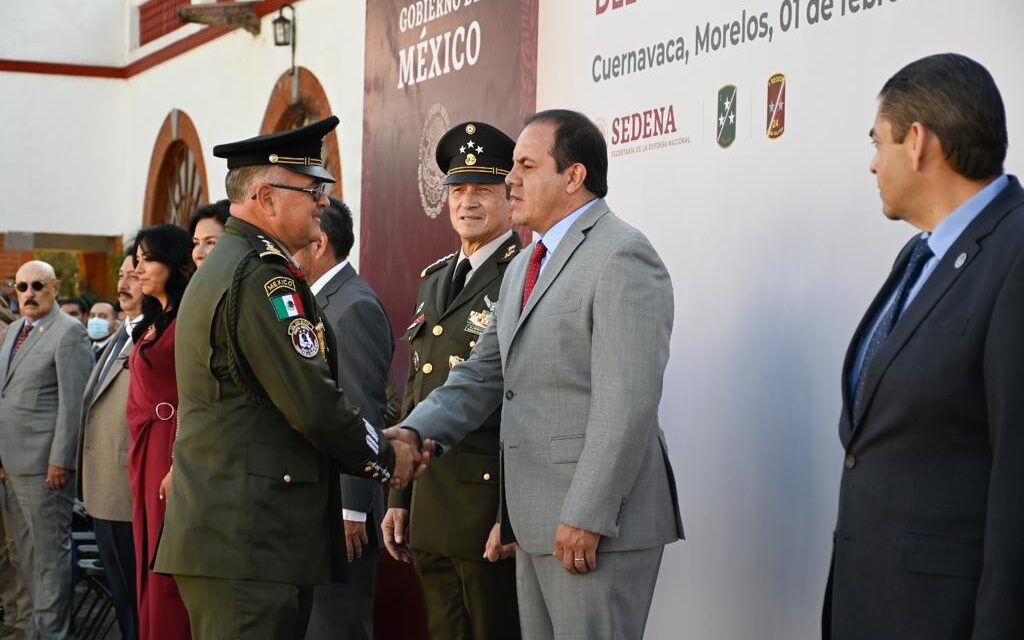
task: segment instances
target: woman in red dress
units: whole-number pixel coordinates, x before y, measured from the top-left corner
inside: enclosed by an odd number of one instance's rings
[[[175,317],[186,285],[195,268],[191,257],[192,241],[185,229],[172,225],[159,225],[141,230],[136,239],[136,267],[143,293],[143,318],[132,333],[135,347],[129,359],[130,381],[127,409],[127,420],[130,432],[129,471],[133,501],[133,534],[135,543],[140,640],[174,640],[191,638],[188,615],[172,577],[153,573],[150,568],[163,523],[165,504],[160,493],[160,483],[170,469],[177,422],[177,392],[174,357]]]

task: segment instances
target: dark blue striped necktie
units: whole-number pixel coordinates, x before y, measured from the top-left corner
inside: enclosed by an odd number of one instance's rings
[[[856,383],[853,402],[853,415],[855,419],[860,416],[864,387],[868,370],[874,358],[884,345],[900,317],[908,295],[918,279],[925,264],[934,255],[925,238],[919,237],[905,266],[903,275],[896,288],[891,303],[885,310],[869,340]]]

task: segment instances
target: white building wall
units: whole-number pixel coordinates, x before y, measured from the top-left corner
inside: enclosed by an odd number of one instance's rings
[[[214,145],[257,135],[276,79],[290,68],[290,48],[274,46],[271,21],[277,14],[265,15],[259,37],[239,29],[126,80],[0,72],[0,126],[9,152],[0,156],[0,230],[107,235],[131,235],[140,227],[153,145],[163,121],[173,107],[184,111],[194,122],[202,145],[211,201],[224,197],[225,161],[211,155]],[[308,68],[321,82],[334,113],[342,119],[338,131],[344,197],[356,213],[357,237],[360,187],[365,6],[362,2],[337,2],[333,0],[305,0],[295,4],[298,32],[296,64]],[[28,23],[43,24],[42,16],[58,19],[43,10]],[[27,51],[15,55],[7,56],[33,60]],[[352,258],[358,261],[358,244]]]

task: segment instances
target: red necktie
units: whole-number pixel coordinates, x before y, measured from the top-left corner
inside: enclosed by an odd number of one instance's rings
[[[530,259],[523,292],[522,304],[521,308],[525,308],[527,302],[536,284],[539,277],[542,261],[546,254],[547,250],[542,241],[538,240],[532,252]]]
[[[31,330],[32,326],[27,320],[24,324],[15,341],[12,353],[12,358],[14,354],[16,354],[27,338]]]

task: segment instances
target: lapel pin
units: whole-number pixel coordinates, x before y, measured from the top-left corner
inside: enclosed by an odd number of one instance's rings
[[[960,269],[967,261],[967,253],[961,253],[957,258],[954,265],[956,269]]]

